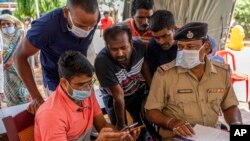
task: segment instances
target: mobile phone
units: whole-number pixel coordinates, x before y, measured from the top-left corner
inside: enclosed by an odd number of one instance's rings
[[[129,132],[131,132],[138,129],[145,128],[145,127],[144,123],[143,125],[137,126],[129,129]]]
[[[138,124],[138,122],[135,123],[125,127],[119,131],[123,131],[136,127]]]

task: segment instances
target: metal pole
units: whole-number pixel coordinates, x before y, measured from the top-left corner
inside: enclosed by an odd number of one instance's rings
[[[35,0],[36,10],[37,16],[37,20],[40,16],[39,8],[38,4],[38,0]]]

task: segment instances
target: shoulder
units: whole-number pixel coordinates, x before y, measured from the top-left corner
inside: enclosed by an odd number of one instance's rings
[[[154,39],[152,37],[149,41],[149,47],[152,47],[156,45],[156,43]]]
[[[229,71],[230,69],[229,65],[224,63],[219,62],[214,60],[209,61],[212,62],[210,63],[216,67],[216,68],[220,68],[224,70]]]
[[[136,47],[143,47],[141,46],[145,47],[145,45],[143,41],[141,39],[137,38],[133,38],[132,40],[133,42],[133,46]]]
[[[160,72],[158,73],[163,74],[169,70],[173,69],[174,67],[175,69],[176,64],[176,60],[174,60],[170,62],[162,65],[157,68],[157,72]]]
[[[133,47],[136,51],[140,51],[145,52],[146,49],[145,44],[141,39],[137,38],[133,38],[132,41]]]
[[[146,51],[146,47],[145,44],[141,39],[137,38],[133,38],[132,40],[134,41],[132,41],[133,49],[136,51],[132,53],[136,53],[138,55],[143,55],[143,57]]]
[[[55,29],[55,27],[59,27],[58,25],[60,22],[63,16],[63,9],[61,8],[57,8],[59,9],[56,9],[50,12],[36,20],[35,19],[32,23],[31,29],[37,27],[46,27],[46,29]],[[53,25],[57,25],[58,26],[53,26]],[[52,28],[49,28],[50,27]]]
[[[106,47],[104,47],[98,54],[96,57],[94,65],[96,66],[94,67],[101,66],[110,65],[112,61],[111,60],[110,56]]]
[[[96,59],[102,59],[107,58],[108,54],[108,52],[105,46],[101,51],[97,54]]]

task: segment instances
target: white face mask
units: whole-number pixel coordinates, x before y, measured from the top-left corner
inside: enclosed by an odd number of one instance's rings
[[[200,51],[203,47],[203,46],[198,50],[187,50],[183,49],[183,50],[177,52],[176,62],[176,66],[179,66],[183,68],[190,69],[191,69],[200,64],[204,64],[204,62],[201,62],[200,59],[199,55]]]
[[[72,20],[70,12],[69,13],[69,18],[72,24],[72,28],[70,29],[69,30],[78,37],[80,38],[84,38],[88,36],[89,34],[93,29],[93,27],[88,30],[84,30],[74,25],[73,21]]]
[[[2,32],[5,34],[11,35],[12,34],[15,32],[15,27],[13,26],[9,27],[2,28]]]

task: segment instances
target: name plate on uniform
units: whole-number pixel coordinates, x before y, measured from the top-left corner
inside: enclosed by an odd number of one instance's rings
[[[193,90],[191,89],[179,89],[178,88],[177,93],[193,93]]]

